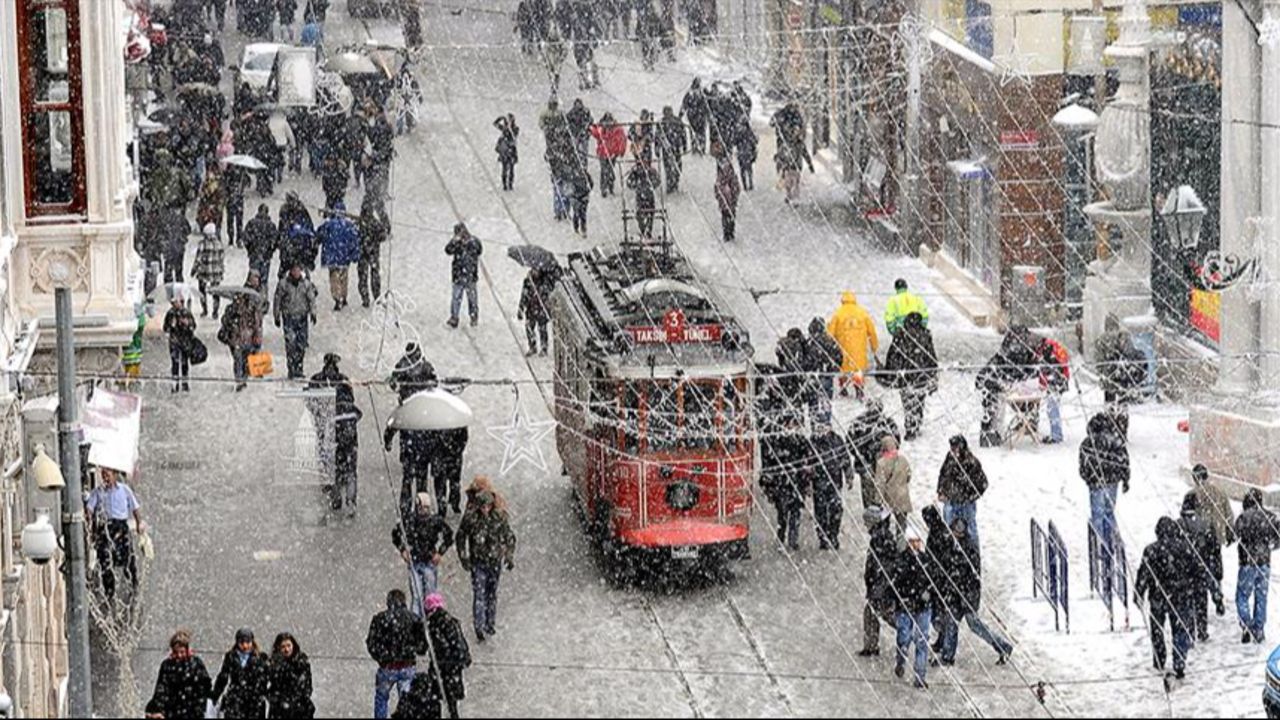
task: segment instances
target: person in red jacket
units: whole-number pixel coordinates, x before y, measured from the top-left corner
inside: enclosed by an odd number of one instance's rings
[[[597,154],[600,164],[600,186],[602,198],[614,194],[614,183],[618,159],[624,156],[627,150],[627,137],[625,131],[616,121],[611,113],[604,113],[600,119],[600,123],[591,125],[590,132],[597,142]]]
[[[1050,435],[1042,440],[1047,444],[1057,444],[1063,442],[1063,435],[1060,408],[1061,395],[1069,389],[1070,371],[1068,350],[1060,343],[1048,337],[1042,339],[1038,348],[1040,363],[1040,384],[1045,393],[1046,406],[1050,427]]]

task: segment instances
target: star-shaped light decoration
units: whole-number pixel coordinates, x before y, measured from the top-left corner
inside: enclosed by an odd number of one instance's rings
[[[999,83],[1001,88],[1005,88],[1012,84],[1017,84],[1027,88],[1031,87],[1032,81],[1027,68],[1029,67],[1028,56],[1016,54],[1011,54],[995,60],[1000,72]]]
[[[1265,46],[1274,48],[1280,41],[1280,16],[1275,12],[1270,9],[1268,9],[1263,20],[1257,25],[1258,37],[1257,43],[1261,46]]]
[[[517,400],[510,424],[486,428],[488,434],[503,443],[504,449],[500,474],[505,475],[513,468],[523,461],[528,461],[540,472],[547,472],[547,462],[540,443],[556,426],[555,421],[530,421]]]

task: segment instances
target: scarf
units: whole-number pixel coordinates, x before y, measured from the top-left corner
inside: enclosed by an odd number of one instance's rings
[[[241,651],[237,649],[237,658],[241,668],[246,667],[249,660],[251,656],[251,653]]]

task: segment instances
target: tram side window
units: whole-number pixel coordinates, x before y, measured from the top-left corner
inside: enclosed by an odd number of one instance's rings
[[[671,450],[677,448],[679,428],[679,381],[656,381],[649,384],[647,419],[647,439],[649,449],[658,451]]]
[[[620,419],[617,407],[617,396],[616,385],[613,381],[601,380],[597,379],[591,383],[588,407],[590,422],[591,426],[603,426],[612,431],[617,430]]]
[[[712,383],[687,382],[684,387],[683,398],[683,431],[681,437],[681,446],[687,448],[709,449],[717,445],[716,423],[717,409],[717,385]]]
[[[628,385],[623,397],[623,402],[621,411],[624,435],[624,452],[635,455],[640,452],[640,428],[641,394],[636,385]]]
[[[722,384],[723,399],[722,406],[722,432],[725,439],[725,446],[731,448],[738,448],[741,444],[747,429],[740,425],[746,420],[742,410],[744,398],[733,380],[725,380]]]

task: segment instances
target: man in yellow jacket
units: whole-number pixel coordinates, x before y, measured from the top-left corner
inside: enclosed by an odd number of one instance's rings
[[[924,325],[927,329],[929,314],[925,302],[918,296],[910,292],[906,280],[900,278],[895,281],[895,294],[887,303],[884,315],[884,321],[887,329],[891,336],[896,334],[903,324],[907,316],[913,313],[919,313],[924,321]]]
[[[866,309],[857,302],[855,294],[851,291],[845,291],[841,297],[841,304],[828,322],[827,331],[840,345],[843,355],[841,367],[841,394],[848,396],[848,385],[852,382],[858,395],[862,395],[862,382],[863,374],[868,367],[870,358],[878,352],[878,337],[874,321]]]

